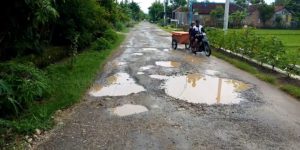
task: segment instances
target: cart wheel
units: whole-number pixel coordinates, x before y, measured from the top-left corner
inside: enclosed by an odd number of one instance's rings
[[[190,44],[185,44],[185,48],[188,49],[190,49]]]
[[[173,39],[172,42],[172,48],[176,50],[177,48],[177,41]]]

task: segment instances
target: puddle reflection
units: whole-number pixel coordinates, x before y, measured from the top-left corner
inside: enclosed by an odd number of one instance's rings
[[[211,105],[212,104],[236,104],[240,103],[243,99],[240,94],[243,91],[249,90],[252,86],[243,82],[229,79],[221,78],[195,73],[196,74],[190,74],[182,76],[171,76],[171,77],[159,75],[151,75],[149,77],[166,81],[162,87],[165,91],[166,94],[172,97],[180,99],[192,103],[203,103]]]
[[[114,75],[107,78],[107,82],[106,86],[100,85],[101,84],[96,84],[90,91],[90,95],[97,97],[106,96],[121,96],[128,95],[132,93],[138,93],[144,91],[145,91],[144,87],[137,84],[135,82],[127,73],[118,73]]]
[[[154,63],[156,64],[156,65],[164,67],[173,67],[177,68],[181,66],[181,63],[173,61],[158,61]]]

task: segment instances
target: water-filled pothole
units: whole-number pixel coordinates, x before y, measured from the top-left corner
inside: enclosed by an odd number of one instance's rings
[[[157,75],[153,75],[149,76],[156,79],[165,80],[165,82],[162,86],[166,94],[172,97],[184,100],[190,103],[201,103],[210,105],[215,104],[238,104],[245,99],[241,96],[241,92],[248,90],[253,86],[237,80],[221,78],[206,75],[196,74],[190,74],[182,76],[170,76],[172,77]]]
[[[111,110],[113,114],[123,117],[123,116],[127,116],[136,114],[141,113],[148,111],[148,109],[144,106],[140,105],[124,104],[126,105],[119,106],[115,108],[112,108]]]
[[[181,66],[181,63],[173,61],[158,61],[154,63],[157,64],[155,65],[166,67],[173,67],[177,68]]]
[[[153,65],[150,65],[146,66],[140,67],[140,71],[141,70],[143,71],[148,70],[154,67]]]
[[[142,53],[133,53],[132,55],[138,56],[142,56],[144,54]]]
[[[105,86],[98,84],[94,85],[92,89],[90,91],[90,95],[97,97],[106,96],[121,96],[128,95],[134,93],[138,93],[144,91],[145,91],[144,87],[137,84],[135,82],[127,73],[118,73],[114,75],[107,78],[106,81],[107,82]]]
[[[158,51],[158,49],[156,48],[143,48],[143,51]]]

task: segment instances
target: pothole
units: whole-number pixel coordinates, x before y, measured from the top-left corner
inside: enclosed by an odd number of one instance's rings
[[[146,112],[149,110],[144,106],[140,105],[124,104],[126,105],[119,106],[115,108],[113,108],[111,109],[112,113],[118,116],[124,117],[122,116],[128,116],[141,113]]]
[[[154,67],[153,65],[150,65],[146,66],[140,67],[140,71],[141,70],[143,71],[148,70]]]
[[[241,96],[241,92],[251,89],[252,85],[236,80],[215,77],[206,75],[196,74],[190,74],[182,76],[173,76],[151,75],[149,77],[162,80],[165,80],[165,82],[162,86],[166,94],[172,97],[192,103],[209,104],[207,105],[218,104],[238,104],[245,99]]]
[[[219,72],[218,71],[212,70],[207,70],[206,69],[205,74],[210,75],[215,75]]]
[[[158,51],[158,49],[156,48],[143,48],[143,51]]]
[[[156,65],[164,67],[173,67],[177,68],[181,66],[181,63],[173,61],[158,61],[154,63],[156,64]]]
[[[132,55],[138,56],[142,56],[144,54],[142,53],[133,53]]]
[[[200,64],[203,60],[201,58],[191,55],[186,55],[185,57],[184,55],[184,60],[187,62],[191,64]]]
[[[107,78],[106,81],[107,82],[105,86],[98,84],[94,85],[92,89],[90,91],[90,95],[97,97],[106,96],[121,96],[128,95],[134,93],[138,93],[144,91],[145,91],[144,87],[137,84],[135,82],[130,76],[129,74],[125,73],[118,73],[114,75]]]

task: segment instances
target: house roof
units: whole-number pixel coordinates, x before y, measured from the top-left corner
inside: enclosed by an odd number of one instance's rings
[[[256,5],[250,5],[248,8],[248,13],[251,14],[257,10],[258,10],[258,6]],[[274,11],[275,12],[277,12],[285,9],[285,7],[283,6],[275,6]]]
[[[200,14],[210,14],[210,12],[219,6],[223,7],[224,9],[225,7],[225,3],[205,3],[201,2],[203,3],[194,3],[192,7],[194,11],[195,10]],[[233,3],[230,3],[229,12],[231,13],[241,9],[240,7]]]

